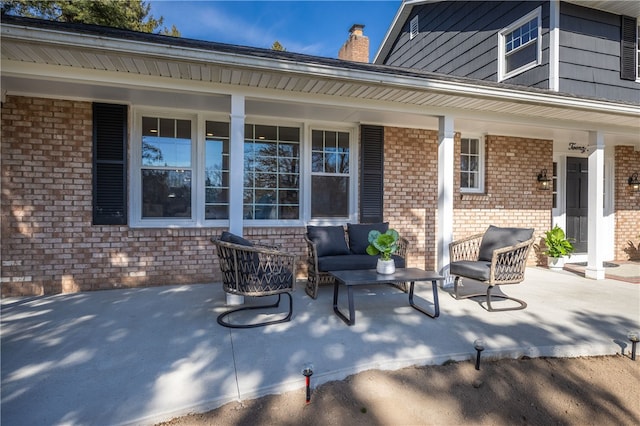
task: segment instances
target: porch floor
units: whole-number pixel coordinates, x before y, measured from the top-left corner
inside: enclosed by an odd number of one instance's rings
[[[594,281],[567,271],[553,272],[543,268],[528,268],[523,284],[504,287],[503,292],[528,302],[526,310],[488,313],[476,300],[454,300],[445,289],[439,289],[441,317],[432,319],[409,307],[406,294],[390,286],[364,286],[355,290],[356,325],[348,328],[332,311],[332,287],[321,287],[317,301],[306,296],[302,281],[294,293],[294,314],[292,322],[259,328],[238,330],[223,328],[216,323],[216,316],[225,309],[225,298],[220,285],[196,285],[117,290],[2,300],[0,340],[2,353],[0,423],[9,425],[36,424],[90,424],[94,425],[149,424],[191,412],[207,411],[229,402],[302,388],[306,380],[300,371],[309,363],[313,364],[312,387],[368,369],[396,369],[412,365],[441,364],[449,360],[467,360],[475,358],[474,339],[483,338],[486,346],[482,359],[549,356],[564,357],[604,355],[631,351],[626,336],[628,329],[640,329],[640,285],[611,279]],[[430,285],[417,285],[417,304],[430,302]]]

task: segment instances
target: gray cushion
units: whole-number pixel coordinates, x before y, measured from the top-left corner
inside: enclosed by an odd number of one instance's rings
[[[389,228],[388,222],[384,223],[364,224],[347,224],[347,230],[349,238],[349,245],[351,253],[356,254],[367,254],[365,249],[369,246],[368,237],[370,230],[376,230],[384,234]]]
[[[343,270],[375,269],[377,264],[378,256],[364,255],[357,255],[353,254],[346,256],[327,256],[318,258],[318,269],[322,272]],[[401,257],[393,254],[392,258],[394,259],[396,267],[401,268],[405,268],[405,260]]]
[[[458,261],[450,263],[450,274],[466,277],[482,281],[487,281],[490,277],[490,272],[491,262],[483,261]]]
[[[221,233],[220,240],[222,241],[240,245],[247,246],[253,246],[252,242],[232,233],[225,231]]]
[[[491,225],[484,234],[479,249],[479,253],[478,260],[487,261],[491,261],[494,250],[514,245],[528,240],[532,238],[534,230],[530,228],[502,228]]]
[[[345,238],[344,228],[341,226],[307,226],[307,232],[308,238],[316,244],[317,257],[349,254],[349,250]]]

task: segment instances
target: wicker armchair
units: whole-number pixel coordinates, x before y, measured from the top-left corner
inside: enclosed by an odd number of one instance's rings
[[[326,271],[321,271],[318,266],[318,251],[315,243],[305,234],[304,239],[307,245],[307,267],[308,275],[306,287],[307,294],[315,300],[317,297],[318,287],[321,285],[334,285],[334,278]],[[394,254],[405,259],[406,259],[409,243],[407,239],[401,237],[398,241],[398,248]],[[405,282],[395,285],[405,292],[407,291],[407,286]]]
[[[453,296],[457,299],[485,296],[485,293],[479,293],[463,295],[459,293],[463,278],[471,279],[487,285],[486,302],[488,311],[500,311],[524,309],[527,305],[524,301],[504,295],[491,294],[494,286],[519,283],[523,281],[528,254],[533,242],[533,229],[513,228],[501,228],[490,226],[485,233],[478,234],[453,242],[449,245],[450,259],[450,275],[455,276]],[[511,300],[518,303],[517,307],[493,308],[491,303],[492,297]]]
[[[291,293],[294,289],[296,273],[296,256],[279,251],[276,247],[253,244],[239,237],[228,234],[234,242],[224,241],[224,233],[222,238],[212,238],[212,242],[216,245],[222,275],[224,291],[231,294],[254,297],[261,297],[274,295],[278,296],[276,303],[267,305],[251,306],[245,306],[227,311],[217,317],[217,322],[223,326],[233,328],[251,328],[290,321],[293,306]],[[289,301],[288,312],[284,318],[259,323],[245,324],[234,324],[227,321],[226,317],[235,312],[258,309],[275,308],[279,306],[282,294],[288,295]]]

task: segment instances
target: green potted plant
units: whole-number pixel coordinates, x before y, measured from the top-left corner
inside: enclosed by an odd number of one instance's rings
[[[545,242],[546,250],[542,253],[548,256],[548,265],[551,270],[561,270],[564,265],[564,260],[565,256],[569,256],[574,252],[574,248],[571,242],[567,239],[564,231],[556,225],[555,227],[545,233],[544,244]]]
[[[398,249],[397,245],[399,238],[398,232],[393,229],[389,229],[384,234],[376,230],[371,230],[368,235],[368,239],[369,245],[365,251],[370,255],[375,256],[379,256],[376,271],[382,274],[390,274],[395,272],[395,262],[392,258],[392,254]]]

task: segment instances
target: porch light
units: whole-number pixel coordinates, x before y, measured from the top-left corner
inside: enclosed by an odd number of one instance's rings
[[[538,187],[541,190],[550,190],[550,185],[551,179],[547,177],[547,169],[542,169],[538,175],[537,177]]]
[[[638,177],[638,173],[634,173],[628,178],[628,183],[630,187],[633,191],[640,192],[640,181]]]
[[[627,338],[631,341],[632,345],[631,359],[635,361],[636,359],[636,345],[640,339],[639,340],[638,333],[635,331],[629,331],[627,335]]]
[[[478,339],[474,341],[474,348],[475,348],[477,352],[476,359],[475,369],[478,370],[480,369],[480,363],[481,353],[484,349],[484,342],[482,339]]]

